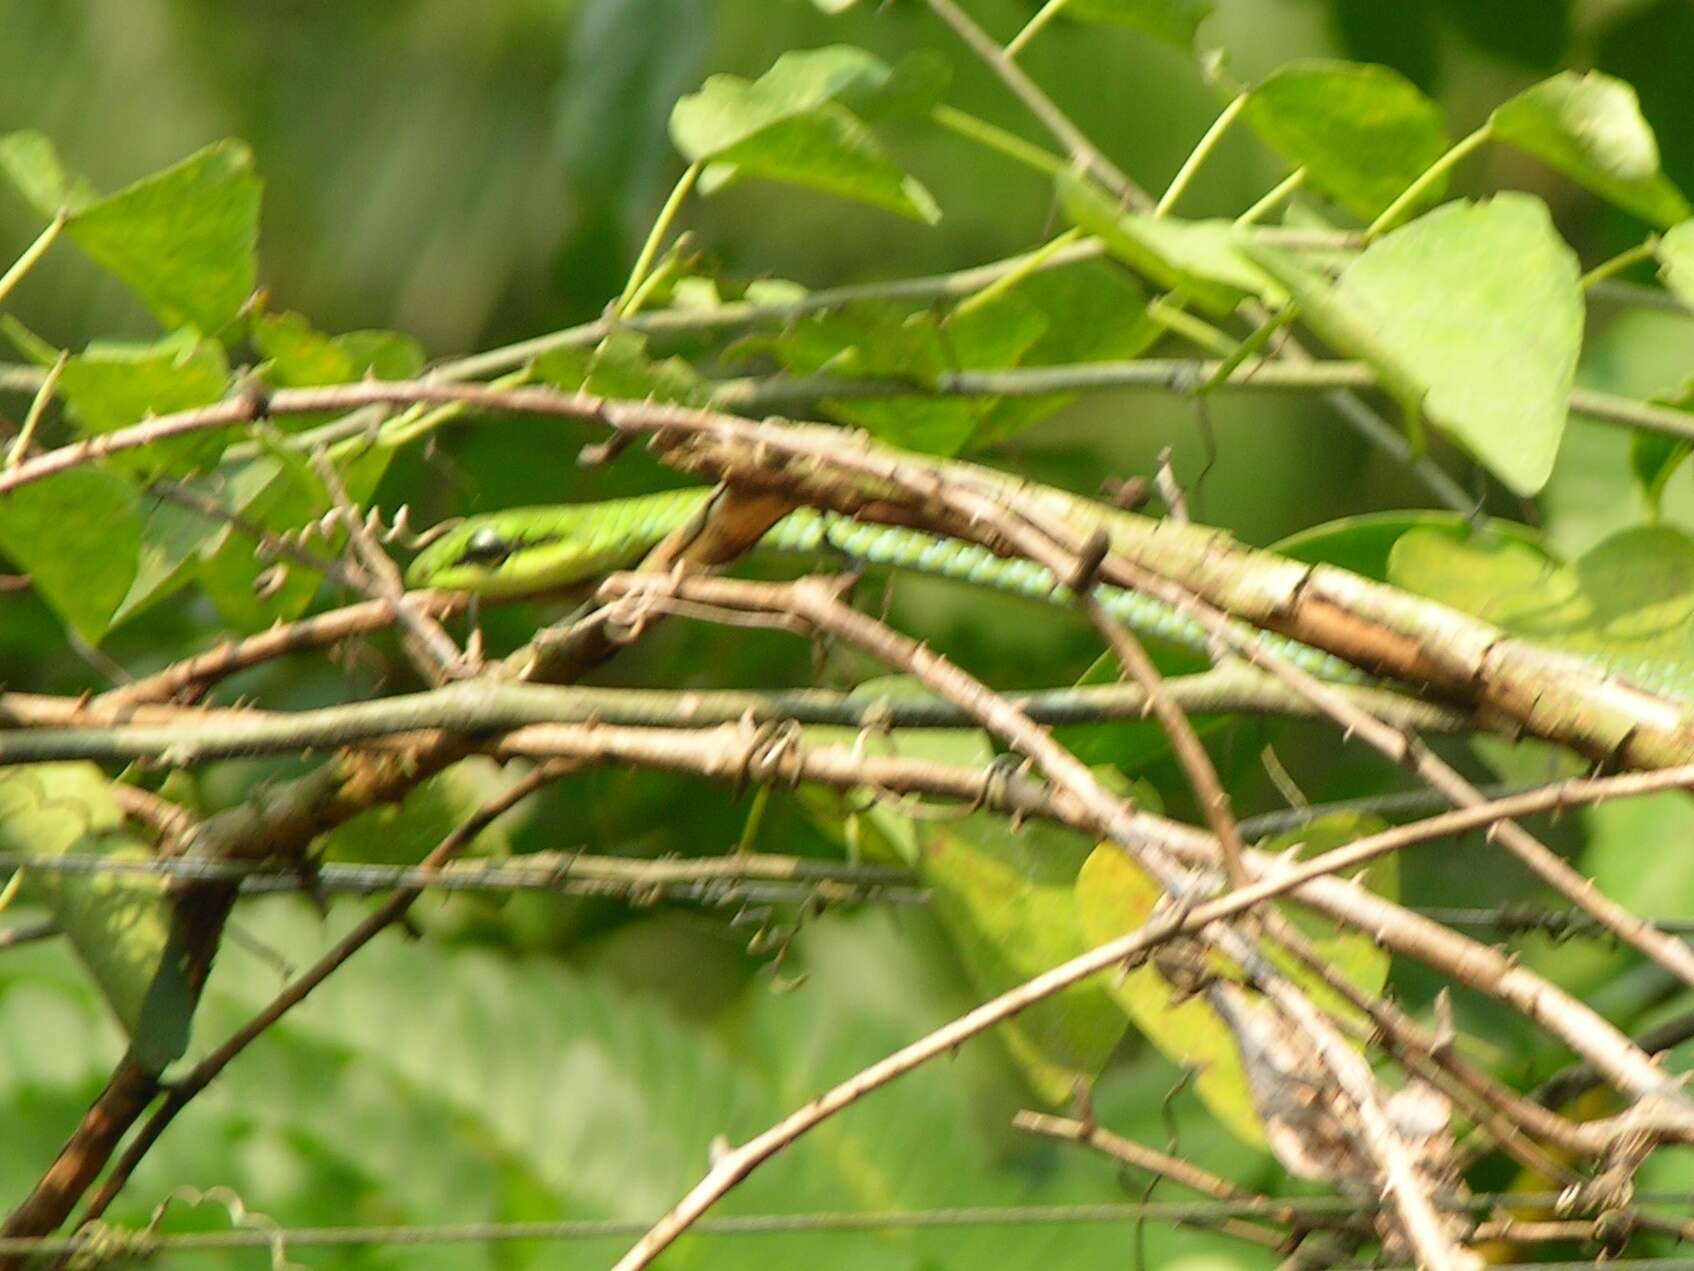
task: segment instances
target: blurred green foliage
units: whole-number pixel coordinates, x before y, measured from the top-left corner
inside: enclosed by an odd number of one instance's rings
[[[113,191],[225,136],[244,139],[265,187],[259,269],[274,317],[253,342],[309,382],[322,359],[415,366],[412,347],[333,344],[316,332],[403,331],[437,359],[595,318],[615,295],[682,162],[666,131],[673,103],[716,72],[755,79],[789,50],[855,43],[890,61],[931,48],[951,65],[949,101],[1028,138],[1037,136],[998,83],[915,3],[869,4],[832,19],[804,0],[520,0],[496,6],[413,0],[373,5],[230,5],[214,0],[12,0],[0,53],[0,117],[50,136],[72,170]],[[749,1135],[832,1079],[962,1010],[1000,976],[957,956],[931,913],[840,915],[803,927],[781,972],[810,977],[792,994],[723,915],[529,896],[428,906],[426,944],[375,948],[234,1068],[149,1161],[117,1215],[136,1221],[175,1183],[226,1184],[285,1224],[652,1215],[699,1175],[714,1134]],[[1438,100],[1456,137],[1552,69],[1598,66],[1635,85],[1673,182],[1694,190],[1694,98],[1686,88],[1694,14],[1684,3],[1564,3],[1557,0],[1221,0],[1201,35],[1248,84],[1299,58],[1340,56],[1392,65]],[[1206,399],[1129,392],[1087,396],[992,457],[1083,493],[1150,467],[1168,444],[1200,518],[1260,544],[1341,517],[1418,504],[1420,487],[1302,398]],[[725,277],[792,279],[812,288],[954,269],[1020,251],[1063,225],[1050,183],[931,128],[896,119],[879,131],[944,213],[935,227],[795,188],[748,181],[687,206],[680,224]],[[1006,1117],[1026,1095],[1014,1056],[985,1044],[852,1112],[736,1195],[730,1212],[1102,1200],[1128,1196],[1098,1163],[1011,1138]],[[20,1195],[109,1070],[117,1040],[92,990],[50,949],[0,957],[0,1195]],[[1156,190],[1176,171],[1223,104],[1183,53],[1132,34],[1057,24],[1020,59],[1107,154]],[[367,475],[382,506],[411,502],[425,521],[474,510],[629,493],[676,481],[638,453],[586,473],[556,431],[521,423],[449,430]],[[582,848],[649,856],[727,851],[742,835],[749,808],[722,789],[676,776],[605,769],[572,778],[519,818],[497,850]],[[1102,1265],[1126,1252],[1122,1230],[695,1241],[675,1265],[728,1266],[822,1258],[843,1267]],[[998,686],[1057,684],[1084,674],[1095,648],[1079,621],[989,622],[1002,603],[929,582],[890,587],[893,617]],[[730,641],[675,623],[617,660],[611,679],[649,685],[853,684],[870,670],[860,658],[753,631]],[[1269,744],[1314,801],[1383,789],[1384,770],[1313,727],[1251,721],[1208,730],[1208,742],[1243,812],[1279,804],[1260,754]],[[1622,434],[1574,423],[1543,501],[1557,549],[1574,555],[1646,515]],[[158,335],[146,309],[117,279],[64,250],[30,274],[7,308],[54,348]],[[1640,223],[1500,147],[1458,169],[1453,194],[1532,189],[1584,264],[1640,240]],[[1688,320],[1594,307],[1580,382],[1644,396],[1676,387]],[[0,650],[8,684],[61,692],[101,687],[100,666],[78,655],[37,598],[0,595]],[[226,689],[303,706],[379,692],[405,672],[378,640],[338,665],[304,659],[233,680]],[[1132,1042],[1096,1094],[1100,1116],[1131,1137],[1163,1143],[1172,1065]],[[1285,171],[1277,157],[1241,128],[1227,136],[1183,201],[1192,216],[1239,212]],[[104,653],[137,674],[204,640],[230,613],[199,595],[118,627]],[[322,1267],[603,1265],[609,1246],[321,1254]],[[1494,855],[1408,857],[1407,901],[1454,904],[1523,887]],[[275,989],[266,964],[240,949],[224,954],[196,1041],[219,1036]],[[1267,1163],[1234,1150],[1188,1091],[1173,1102],[1184,1153],[1257,1185],[1270,1181]],[[355,823],[335,843],[350,859],[416,858],[440,829],[426,816]],[[272,903],[241,919],[249,935],[301,961],[330,937],[297,905]],[[228,763],[172,792],[215,807],[295,765]],[[768,850],[830,853],[800,806],[776,797],[758,831]],[[1146,1235],[1153,1266],[1184,1254],[1258,1266],[1239,1246],[1159,1227]],[[34,209],[0,194],[0,259],[14,259],[41,228]],[[518,644],[548,610],[526,605],[484,615],[496,651]],[[1035,12],[1035,0],[984,0],[971,11],[1002,39]],[[1654,1004],[1653,991],[1582,966],[1631,1020]],[[1595,814],[1600,863],[1611,871],[1632,822]],[[1540,1070],[1559,1059],[1490,1020],[1498,1046]],[[1183,786],[1167,757],[1139,774],[1182,811]],[[1539,762],[1521,752],[1458,756],[1474,771]],[[1694,497],[1686,464],[1658,496],[1673,510]],[[7,554],[82,550],[29,532]],[[1414,1002],[1436,987],[1412,970],[1398,986]],[[1522,517],[1525,505],[1494,488],[1489,510]],[[1112,328],[1101,339],[1135,351],[1143,333]],[[124,599],[100,593],[92,630]],[[290,496],[280,471],[254,499]],[[803,363],[803,327],[783,352]],[[1460,1000],[1461,1022],[1489,1008]]]

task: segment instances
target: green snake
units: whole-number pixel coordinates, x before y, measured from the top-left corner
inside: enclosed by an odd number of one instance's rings
[[[493,598],[515,597],[569,585],[633,565],[674,530],[703,513],[714,494],[709,488],[694,488],[588,504],[524,508],[468,518],[421,551],[407,573],[408,585],[462,591]],[[979,545],[899,527],[860,522],[833,512],[801,507],[789,513],[760,539],[759,550],[811,558],[826,555],[953,579],[1037,600],[1065,604],[1071,594],[1046,568],[1026,560],[1001,558]],[[1101,606],[1139,635],[1208,654],[1213,643],[1199,623],[1162,602],[1139,593],[1103,585],[1095,591]],[[1370,683],[1372,679],[1345,661],[1287,637],[1242,624],[1243,633],[1319,678],[1346,683]]]

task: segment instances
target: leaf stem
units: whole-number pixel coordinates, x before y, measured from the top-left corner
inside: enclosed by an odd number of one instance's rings
[[[1291,173],[1236,219],[1235,224],[1242,227],[1253,225],[1271,210],[1282,202],[1304,184],[1307,169],[1302,166]]]
[[[1491,124],[1485,124],[1454,145],[1403,191],[1372,223],[1364,232],[1364,238],[1368,241],[1393,228],[1408,209],[1429,191],[1448,172],[1461,161],[1492,138]]]
[[[61,210],[26,249],[0,279],[0,304],[4,302],[14,288],[60,236],[68,221],[68,214]]]
[[[1153,216],[1162,216],[1169,212],[1186,190],[1197,172],[1219,143],[1227,130],[1244,109],[1250,96],[1245,91],[1236,95],[1217,117],[1185,160],[1154,208]]]
[[[974,141],[1046,176],[1054,177],[1069,167],[1063,158],[1030,143],[1010,132],[973,115],[942,103],[931,109],[930,118],[939,125]]]
[[[1583,275],[1579,281],[1579,286],[1585,291],[1644,260],[1651,259],[1655,254],[1659,245],[1659,235],[1651,234],[1643,242],[1625,250],[1602,262]]]
[[[704,164],[698,161],[690,164],[680,177],[660,212],[643,246],[616,306],[616,312],[620,318],[630,316],[634,311],[634,303],[638,290],[678,212],[700,176]]]
[[[1034,274],[1042,271],[1053,256],[1084,237],[1080,228],[1072,227],[1022,258],[1017,267],[1006,272],[983,288],[962,300],[953,310],[954,317],[966,315],[990,303]]]
[[[1047,2],[1004,47],[1004,53],[1007,58],[1016,58],[1029,43],[1048,26],[1069,0],[1047,0]]]
[[[46,375],[32,400],[21,429],[8,452],[4,464],[5,469],[12,469],[27,456],[35,433],[48,403],[51,399],[68,360],[68,353],[62,350]]]

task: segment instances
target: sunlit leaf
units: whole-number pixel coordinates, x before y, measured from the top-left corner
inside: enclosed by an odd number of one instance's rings
[[[104,433],[141,422],[147,418],[207,405],[223,398],[229,383],[229,368],[221,345],[200,338],[192,328],[185,328],[155,343],[99,342],[66,361],[58,388],[84,436]],[[218,459],[234,427],[198,430],[117,455],[111,462],[147,476],[205,468]]]
[[[1203,311],[1219,318],[1231,314],[1248,294],[1256,294],[1277,305],[1287,296],[1282,286],[1244,250],[1251,236],[1227,221],[1190,222],[1126,212],[1081,177],[1067,172],[1055,179],[1060,201],[1071,222],[1102,240],[1108,251],[1161,289],[1181,292]]]
[[[226,140],[215,144],[166,169],[78,211],[69,226],[69,234],[89,257],[114,273],[130,286],[168,328],[190,323],[209,335],[218,333],[231,323],[253,292],[256,276],[256,248],[261,184],[254,172],[251,151],[241,142]]]
[[[1378,998],[1386,983],[1391,963],[1390,955],[1366,933],[1346,927],[1295,905],[1279,903],[1278,909],[1332,971],[1367,998]],[[1259,846],[1270,855],[1280,855],[1293,850],[1299,860],[1308,860],[1387,828],[1387,822],[1372,814],[1336,813],[1318,819],[1303,828],[1276,836]],[[1366,1026],[1369,1021],[1352,1003],[1296,958],[1269,941],[1265,946],[1266,956],[1320,1008]],[[1387,855],[1337,877],[1356,879],[1375,893],[1394,901],[1399,895],[1399,867],[1396,855]]]
[[[926,190],[898,168],[858,117],[842,102],[856,96],[872,96],[890,86],[894,73],[879,58],[848,45],[786,53],[756,82],[725,74],[710,77],[700,91],[677,101],[669,125],[673,142],[688,160],[709,164],[700,184],[706,194],[741,177],[758,176],[820,189],[933,223],[941,213]]]
[[[189,984],[162,879],[116,874],[64,874],[39,871],[25,874],[28,888],[52,910],[132,1041],[138,1058],[153,1072],[160,1071],[185,1050],[197,991]],[[7,852],[50,859],[73,854],[144,860],[151,855],[142,843],[123,828],[123,815],[109,791],[107,778],[91,763],[27,765],[0,770],[0,843]]]
[[[1668,289],[1690,308],[1694,308],[1694,218],[1678,224],[1661,235],[1656,248],[1660,276]]]
[[[1526,639],[1591,657],[1642,687],[1694,703],[1694,540],[1669,526],[1648,526],[1620,532],[1567,565],[1520,542],[1432,529],[1413,530],[1396,542],[1390,561],[1390,582],[1480,617]]]
[[[719,153],[700,180],[701,192],[709,194],[745,177],[759,177],[822,190],[932,224],[940,220],[940,208],[920,182],[902,172],[868,129],[843,107],[832,103],[778,120],[737,145]]]
[[[68,625],[86,640],[99,642],[136,576],[141,538],[141,513],[135,489],[117,473],[82,466],[0,495],[0,547],[21,568],[29,573],[33,588]]]
[[[1326,61],[1309,61],[1284,64],[1251,92],[1243,119],[1293,167],[1305,169],[1307,182],[1364,219],[1373,219],[1444,154],[1448,144],[1444,120],[1438,107],[1398,73],[1385,66]],[[1428,191],[1432,200],[1442,192],[1439,185]]]
[[[1152,961],[1108,981],[1109,991],[1141,1032],[1175,1063],[1196,1071],[1195,1088],[1215,1118],[1246,1144],[1264,1149],[1266,1143],[1262,1123],[1254,1107],[1239,1051],[1229,1029],[1200,995],[1180,999]],[[1092,946],[1106,943],[1146,923],[1163,893],[1158,886],[1115,845],[1105,844],[1093,850],[1076,880],[1076,907],[1085,943]]]
[[[1653,223],[1667,227],[1689,216],[1689,203],[1661,171],[1657,140],[1642,115],[1634,88],[1620,80],[1593,70],[1582,74],[1566,70],[1526,90],[1494,110],[1489,123],[1491,135],[1541,159],[1609,201]]]
[[[1254,256],[1294,291],[1304,317],[1332,347],[1372,363],[1390,392],[1455,438],[1518,494],[1534,494],[1550,474],[1565,423],[1585,316],[1575,256],[1554,230],[1544,204],[1529,196],[1507,192],[1483,203],[1450,203],[1373,243],[1330,289],[1305,274],[1286,255],[1258,248]]]

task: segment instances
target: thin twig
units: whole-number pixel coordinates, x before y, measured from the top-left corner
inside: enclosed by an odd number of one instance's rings
[[[953,0],[927,0],[930,8],[1014,94],[1027,110],[1065,147],[1071,158],[1122,200],[1141,210],[1152,210],[1152,198],[1097,149],[1087,137],[1052,100]]]

